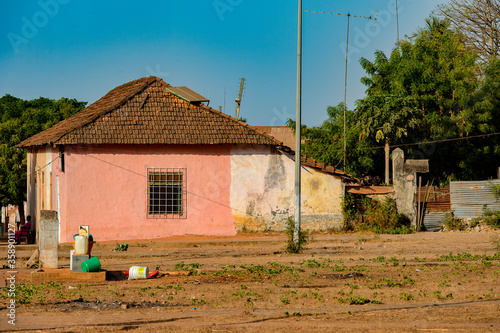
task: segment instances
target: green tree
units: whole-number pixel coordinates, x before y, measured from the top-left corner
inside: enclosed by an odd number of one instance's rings
[[[467,107],[472,93],[478,89],[478,73],[477,55],[470,47],[466,46],[461,35],[451,30],[448,22],[431,16],[426,21],[426,27],[418,31],[411,39],[403,41],[394,49],[389,58],[382,52],[377,52],[373,63],[363,58],[359,61],[369,76],[361,80],[368,88],[366,97],[357,102],[358,125],[364,134],[361,138],[376,144],[377,139],[384,139],[391,143],[412,143],[468,136],[471,125],[467,120],[471,110]],[[431,171],[439,178],[443,179],[450,175],[463,176],[467,163],[459,164],[457,160],[464,162],[467,156],[459,149],[464,143],[456,143],[433,146],[427,154],[422,154],[426,147],[409,148],[408,151],[430,159]],[[457,155],[458,150],[462,155]]]
[[[417,128],[420,122],[416,100],[413,97],[382,94],[373,95],[357,101],[357,127],[361,129],[360,140],[369,142],[374,146],[379,145],[382,141],[384,144],[385,183],[389,184],[389,162],[390,144],[396,144],[404,142],[404,139],[408,137],[409,132]]]
[[[373,62],[363,58],[359,62],[368,75],[361,80],[367,86],[366,97],[357,101],[355,111],[347,111],[347,171],[357,177],[383,174],[384,159],[383,148],[389,145],[405,145],[406,155],[410,158],[424,158],[430,161],[430,177],[443,181],[451,177],[462,180],[485,179],[494,176],[500,163],[500,138],[492,134],[500,131],[500,61],[494,57],[482,65],[475,49],[464,40],[464,35],[452,29],[448,21],[432,17],[426,19],[426,26],[406,40],[401,41],[388,57],[383,51],[376,51]],[[303,153],[329,165],[340,165],[343,158],[343,115],[342,104],[327,109],[329,118],[321,126],[309,128],[303,126]],[[289,125],[294,125],[294,121],[289,121]]]
[[[0,204],[3,206],[10,204],[19,205],[21,218],[24,219],[23,203],[26,199],[26,181],[27,177],[26,156],[26,150],[14,147],[24,140],[52,126],[58,122],[74,114],[85,107],[86,102],[80,102],[74,99],[61,98],[57,101],[41,97],[35,100],[27,101],[8,95],[4,95],[0,100]]]
[[[320,126],[310,127],[303,125],[301,129],[304,142],[302,145],[302,153],[307,156],[340,169],[343,168],[343,161],[344,145],[343,141],[344,121],[344,110],[343,103],[340,103],[336,106],[328,106],[327,111],[328,119],[323,122]],[[369,170],[373,168],[375,162],[373,158],[374,153],[370,150],[364,151],[367,142],[363,141],[359,141],[360,131],[356,125],[355,115],[354,111],[346,109],[346,144],[348,148],[346,152],[346,172],[354,176],[359,177],[363,175],[364,170]],[[295,121],[289,119],[287,124],[295,132]]]
[[[464,140],[454,147],[459,153],[462,158],[459,164],[461,170],[458,174],[461,179],[486,179],[496,176],[497,169],[500,165],[500,136],[491,134],[500,132],[500,60],[492,56],[489,62],[484,64],[484,79],[480,84],[479,89],[471,95],[467,105],[458,115],[460,121],[459,126],[461,132],[469,136],[484,136],[471,140]]]

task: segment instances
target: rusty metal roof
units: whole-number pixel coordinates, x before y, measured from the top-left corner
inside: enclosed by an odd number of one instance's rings
[[[346,192],[353,194],[374,195],[381,195],[390,194],[394,193],[394,187],[392,186],[346,186]]]

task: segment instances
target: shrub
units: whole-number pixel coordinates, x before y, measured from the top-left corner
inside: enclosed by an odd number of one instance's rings
[[[300,253],[305,247],[309,240],[309,235],[307,231],[300,230],[299,235],[298,244],[296,245],[294,241],[295,221],[289,217],[286,223],[285,233],[287,236],[287,241],[286,245],[285,252],[290,253]]]
[[[466,229],[466,224],[460,219],[455,217],[452,211],[451,213],[446,213],[444,219],[444,227],[448,230],[453,230],[462,231]]]
[[[116,245],[115,251],[127,251],[128,249],[129,244],[128,243],[124,243],[120,244],[121,243],[116,243],[117,247]]]
[[[355,229],[362,230],[369,230],[375,233],[400,234],[405,234],[412,233],[413,229],[410,224],[410,221],[401,214],[397,213],[396,205],[394,200],[388,197],[386,197],[384,201],[380,202],[368,199],[364,200],[364,204],[366,208],[363,222],[357,224]]]
[[[355,205],[355,197],[354,195],[350,193],[346,193],[342,198],[341,205],[341,207],[343,215],[343,231],[347,231],[352,229],[353,225],[357,219],[359,217],[358,216]]]
[[[483,213],[482,218],[481,216],[483,222],[493,228],[500,228],[500,211],[493,211],[486,208],[483,208]]]

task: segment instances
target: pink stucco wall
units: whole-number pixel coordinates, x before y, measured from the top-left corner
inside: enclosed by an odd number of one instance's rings
[[[56,163],[53,170],[53,193],[57,193],[55,177],[59,176],[59,191],[61,242],[68,242],[72,240],[72,235],[78,232],[78,225],[89,225],[91,233],[96,241],[115,240],[148,239],[187,234],[208,235],[232,235],[236,233],[230,207],[230,186],[231,178],[230,145],[150,145],[130,145],[116,146],[101,145],[97,146],[65,146],[65,172],[60,172],[60,164]],[[187,168],[187,219],[147,219],[147,168]],[[52,205],[55,210],[57,198],[54,194]]]

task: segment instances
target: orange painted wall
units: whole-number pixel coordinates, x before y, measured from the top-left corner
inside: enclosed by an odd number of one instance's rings
[[[78,225],[89,225],[91,233],[96,241],[113,240],[150,239],[186,234],[207,235],[236,235],[230,204],[230,186],[231,178],[230,145],[119,145],[101,145],[97,146],[65,146],[65,172],[61,172],[59,160],[53,168],[53,177],[59,176],[61,243],[72,241],[72,235],[78,232]],[[187,219],[147,219],[147,168],[187,168]],[[53,198],[54,210],[57,205]]]

